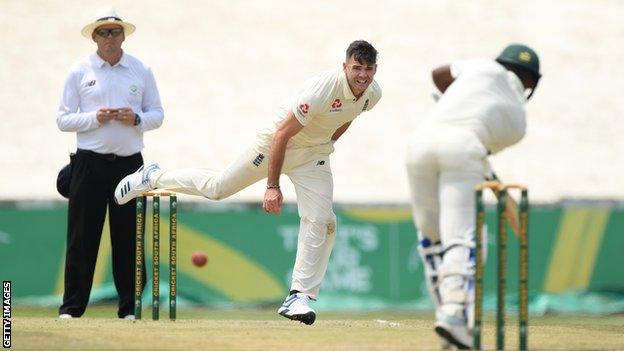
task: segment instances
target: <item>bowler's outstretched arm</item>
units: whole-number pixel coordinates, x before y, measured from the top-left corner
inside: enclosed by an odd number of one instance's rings
[[[279,178],[284,160],[286,148],[288,141],[302,129],[303,125],[297,120],[292,111],[289,111],[287,116],[278,126],[271,145],[269,155],[269,162],[267,186],[263,203],[263,207],[266,212],[278,214],[280,213],[283,197],[279,185]]]

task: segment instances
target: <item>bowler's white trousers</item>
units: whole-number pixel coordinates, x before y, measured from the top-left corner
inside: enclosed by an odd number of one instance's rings
[[[287,149],[281,173],[286,174],[293,182],[296,192],[300,224],[297,253],[292,276],[291,290],[297,290],[306,294],[313,298],[317,298],[320,286],[326,271],[335,238],[336,219],[333,210],[333,183],[328,150],[334,149],[326,144],[316,147]],[[220,200],[230,196],[266,177],[268,173],[268,161],[269,148],[260,142],[244,152],[224,170],[218,171],[207,169],[193,168],[173,170],[161,170],[154,172],[150,179],[150,184],[157,189],[165,189],[187,194],[202,196],[212,200]]]
[[[489,170],[487,159],[487,150],[474,133],[459,127],[437,126],[418,131],[411,136],[408,146],[406,163],[410,187],[414,221],[419,230],[421,246],[433,243],[439,245],[439,249],[433,250],[421,247],[421,254],[427,251],[433,253],[438,252],[441,263],[432,270],[426,271],[426,275],[436,274],[427,285],[435,284],[437,289],[429,288],[435,303],[469,305],[472,299],[470,295],[474,262],[471,252],[474,247],[475,219],[475,185],[482,181]],[[425,264],[434,262],[434,257],[422,257]],[[435,293],[439,293],[439,299],[434,298]]]

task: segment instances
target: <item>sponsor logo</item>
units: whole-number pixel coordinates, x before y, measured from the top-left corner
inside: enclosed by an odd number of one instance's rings
[[[325,164],[325,161],[323,160],[319,161],[318,161],[316,165],[317,166],[321,166]]]
[[[299,108],[300,113],[304,115],[308,113],[309,111],[309,105],[304,103],[305,104],[300,104],[298,108]]]
[[[120,190],[121,197],[124,197],[130,190],[130,182],[127,182]]]
[[[366,99],[362,109],[362,112],[367,110],[369,103],[369,99]]]
[[[331,107],[330,112],[340,112],[342,111],[341,106],[342,108],[342,102],[339,100],[341,99],[335,99],[333,102]]]
[[[284,302],[282,306],[285,307],[289,307],[293,302],[297,300],[297,298],[296,294],[292,294],[294,295],[290,295]]]
[[[91,87],[95,85],[96,84],[96,80],[92,80],[90,81],[89,81],[84,84],[86,88],[87,87]]]
[[[3,303],[2,315],[3,319],[3,348],[11,348],[11,339],[12,335],[11,330],[11,281],[3,281],[3,293],[2,297]]]
[[[252,162],[256,167],[259,167],[260,163],[261,164],[265,157],[264,155],[260,153]]]

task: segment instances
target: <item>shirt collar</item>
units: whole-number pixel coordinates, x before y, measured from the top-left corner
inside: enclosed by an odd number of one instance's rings
[[[128,55],[127,56],[123,50],[122,52],[122,56],[119,62],[118,61],[118,65],[122,66],[126,68],[130,67]]]
[[[90,60],[93,66],[98,68],[102,68],[103,66],[107,64],[107,62],[98,55],[96,50],[96,52],[93,52],[90,56]],[[126,68],[129,67],[129,60],[127,55],[122,50],[122,55],[120,61],[115,65],[118,65]]]
[[[101,58],[97,53],[98,52],[93,52],[90,56],[90,60],[93,66],[99,68],[103,67],[106,63],[106,61]]]
[[[345,97],[345,99],[352,101],[356,101],[356,97],[355,96],[351,90],[346,77],[346,73],[342,69],[340,72],[340,82],[343,86],[343,93]],[[360,98],[361,98],[367,95],[372,88],[372,86],[374,82],[374,79],[369,85]]]
[[[511,71],[507,71],[507,80],[513,91],[521,103],[526,103],[526,98],[524,94],[525,89],[522,83],[518,77],[517,78],[516,74]]]

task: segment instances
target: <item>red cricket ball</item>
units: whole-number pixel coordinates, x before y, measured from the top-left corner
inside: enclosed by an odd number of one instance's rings
[[[192,254],[192,261],[194,265],[198,267],[202,267],[207,264],[208,260],[208,258],[206,254],[202,251],[197,251]]]

